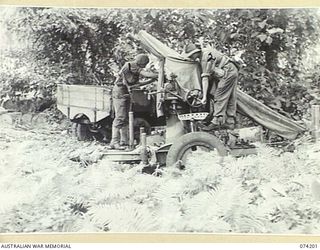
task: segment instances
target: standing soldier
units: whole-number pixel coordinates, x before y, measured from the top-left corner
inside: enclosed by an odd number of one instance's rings
[[[139,83],[139,77],[141,76],[149,78],[154,78],[156,79],[158,75],[156,73],[148,72],[144,70],[145,66],[149,63],[149,59],[147,55],[143,54],[138,54],[134,61],[125,63],[119,73],[114,85],[112,94],[113,102],[113,106],[115,113],[115,115],[112,126],[112,138],[109,147],[111,149],[125,149],[125,147],[128,143],[128,129],[130,105],[130,87]]]
[[[199,48],[194,44],[188,44],[185,49],[186,56],[195,61],[199,61],[201,66],[201,78],[203,94],[202,102],[204,105],[207,101],[207,97],[210,93],[214,98],[214,114],[210,125],[203,128],[203,130],[208,131],[221,128],[227,128],[232,129],[235,127],[236,109],[236,93],[239,67],[237,63],[222,53],[213,48]]]

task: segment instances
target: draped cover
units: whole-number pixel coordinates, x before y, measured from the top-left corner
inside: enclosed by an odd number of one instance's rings
[[[177,77],[177,81],[180,88],[180,95],[184,96],[187,91],[193,89],[201,89],[200,67],[198,63],[192,61],[175,51],[145,31],[139,31],[138,37],[144,49],[160,59],[164,59],[165,61],[164,67],[167,75],[174,73]],[[238,89],[237,92],[237,107],[240,112],[264,127],[287,139],[295,139],[298,134],[306,130],[305,127],[290,119],[280,114]]]

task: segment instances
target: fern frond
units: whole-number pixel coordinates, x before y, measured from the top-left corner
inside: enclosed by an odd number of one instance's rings
[[[146,206],[141,205],[137,205],[126,202],[128,203],[123,203],[112,205],[97,206],[90,208],[88,214],[91,216],[92,222],[102,225],[107,227],[109,231],[116,232],[144,232],[157,231],[158,225],[154,215],[152,214]]]
[[[126,199],[134,195],[135,191],[127,184],[122,186],[116,185],[117,186],[109,185],[107,190],[102,191],[97,190],[94,195],[90,198],[90,203],[93,204],[102,204],[116,202]]]
[[[269,146],[263,145],[264,144],[259,144],[259,147],[258,145],[257,150],[259,158],[269,159],[275,156],[278,156],[280,154],[279,150],[276,149]]]
[[[152,208],[156,217],[157,222],[159,226],[159,227],[158,231],[165,232],[182,232],[183,230],[184,225],[186,221],[186,217],[183,216],[184,211],[183,210],[183,204],[181,204],[178,200],[174,199],[168,199],[163,202],[157,204]]]
[[[25,201],[24,194],[25,193],[18,193],[13,191],[7,192],[9,191],[4,192],[2,192],[6,190],[1,190],[0,197],[0,214],[4,214],[8,212],[18,206]]]
[[[235,223],[237,230],[235,231],[242,233],[266,233],[267,230],[265,225],[266,221],[264,218],[256,217],[253,211],[248,211],[244,214],[241,214],[238,218],[234,218],[234,225]]]
[[[103,228],[99,228],[98,225],[95,224],[91,221],[89,216],[83,215],[76,215],[71,219],[64,222],[63,227],[61,231],[64,232],[98,232],[103,230]]]
[[[187,232],[210,233],[228,233],[232,231],[230,224],[219,218],[214,218],[207,220],[209,219],[204,216],[200,217],[198,216],[194,216],[196,217],[193,217],[188,220],[183,220],[183,224],[179,225],[180,231]]]
[[[186,165],[186,169],[192,171],[193,173],[210,168],[213,170],[215,165],[220,165],[222,157],[215,151],[206,152],[204,151],[198,150],[194,152],[188,157],[188,159]],[[201,159],[201,161],[198,160]]]
[[[183,195],[185,186],[182,180],[180,179],[168,179],[167,182],[164,183],[160,186],[158,188],[153,195],[154,198],[160,201],[162,201],[170,199],[178,199]]]
[[[166,178],[161,178],[154,176],[146,174],[138,174],[132,181],[130,184],[132,184],[131,187],[135,192],[137,194],[146,195],[150,196],[154,194],[156,190],[166,182]]]
[[[218,213],[217,208],[215,205],[215,198],[214,191],[208,191],[206,192],[202,192],[196,195],[191,198],[185,200],[183,206],[184,204],[184,211],[186,215],[186,217],[192,217],[193,215],[196,217],[202,216],[207,214],[208,210],[214,216],[218,217]]]

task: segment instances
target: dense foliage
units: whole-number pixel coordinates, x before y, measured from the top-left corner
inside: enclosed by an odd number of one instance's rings
[[[202,153],[190,159],[184,172],[172,168],[160,169],[153,175],[144,174],[141,165],[120,165],[101,159],[105,146],[96,142],[79,142],[67,136],[66,131],[51,131],[45,126],[39,126],[37,130],[24,131],[7,128],[1,123],[0,145],[0,232],[99,232],[103,231],[122,232],[152,231],[163,232],[320,233],[319,185],[314,178],[319,175],[319,144],[311,145],[305,142],[294,153],[278,151],[259,144],[258,155],[241,158],[226,157],[222,162],[214,153]],[[190,42],[214,46],[231,56],[241,56],[245,64],[241,68],[240,87],[246,92],[282,113],[297,120],[306,119],[311,104],[316,102],[320,81],[318,48],[320,16],[317,9],[212,10],[172,9],[66,9],[44,8],[1,8],[0,33],[3,44],[0,55],[0,96],[2,100],[29,99],[53,100],[57,83],[76,84],[112,84],[115,74],[121,65],[141,50],[134,36],[139,30],[144,29],[177,51],[182,52],[185,45]],[[51,119],[62,119],[52,115],[54,108],[49,111]]]
[[[7,93],[11,96],[27,93],[32,96],[42,95],[50,97],[54,96],[56,83],[81,84],[112,84],[115,73],[126,60],[130,59],[140,50],[139,45],[133,38],[135,33],[142,29],[147,31],[181,53],[186,43],[197,42],[204,46],[212,45],[230,55],[241,56],[244,62],[241,72],[240,85],[246,92],[282,113],[297,120],[307,117],[310,104],[315,103],[313,88],[317,89],[319,84],[318,67],[316,48],[319,37],[320,17],[317,9],[240,9],[213,10],[135,9],[66,9],[44,8],[9,8],[1,9],[4,17],[1,22],[11,45],[1,53],[3,63],[0,72],[0,76],[2,93]]]
[[[160,169],[153,175],[143,173],[143,166],[112,163],[106,158],[100,159],[105,149],[103,145],[93,142],[79,142],[56,131],[51,131],[42,125],[41,129],[26,131],[3,127],[0,136],[0,220],[0,233],[28,232],[185,232],[301,234],[306,233],[319,234],[320,211],[319,207],[320,199],[319,195],[320,185],[315,179],[320,174],[319,161],[320,144],[309,144],[305,140],[294,153],[283,152],[258,144],[258,155],[239,158],[227,157],[222,160],[214,152],[201,152],[191,157],[184,172],[172,167]]]

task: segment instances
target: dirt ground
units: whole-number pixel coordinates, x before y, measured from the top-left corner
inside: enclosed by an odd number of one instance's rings
[[[113,163],[102,155],[106,150],[105,145],[98,142],[80,142],[70,136],[67,129],[67,123],[61,124],[39,122],[34,126],[25,125],[16,126],[2,121],[0,135],[0,232],[99,232],[103,231],[122,232],[177,232],[254,233],[320,233],[320,182],[320,144],[300,140],[294,152],[286,152],[258,144],[258,155],[239,158],[226,157],[222,159],[213,153],[201,153],[190,159],[186,169],[182,171],[171,167],[160,169],[154,174],[146,174],[141,171],[144,166]]]

